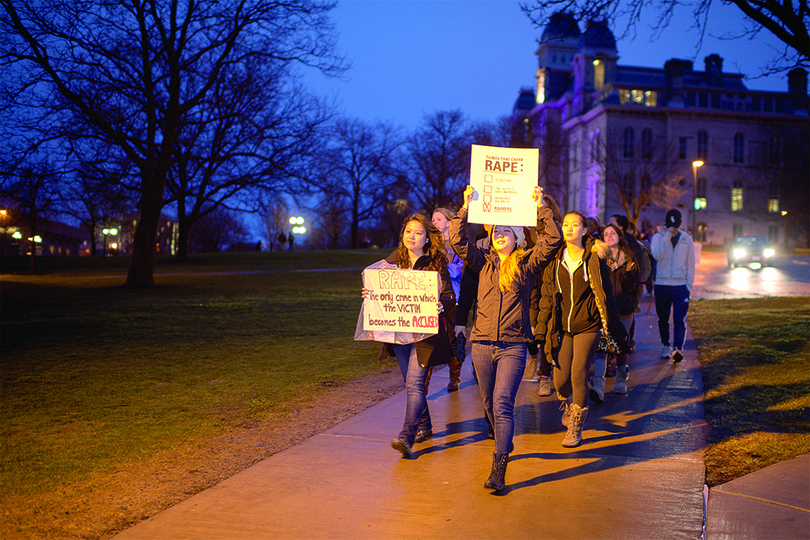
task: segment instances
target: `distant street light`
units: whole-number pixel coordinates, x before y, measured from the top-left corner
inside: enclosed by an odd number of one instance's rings
[[[702,160],[696,160],[692,162],[693,174],[693,198],[692,219],[692,233],[693,239],[697,239],[696,221],[696,217],[697,209],[701,206],[696,196],[697,169],[705,164]]]
[[[118,228],[106,228],[102,230],[104,237],[103,257],[107,257],[107,236],[117,236],[118,232]],[[117,243],[113,243],[114,249],[117,247]]]
[[[302,234],[306,233],[307,229],[303,226],[305,222],[303,217],[298,216],[296,217],[291,217],[288,222],[295,227],[292,228],[292,233],[297,234]]]

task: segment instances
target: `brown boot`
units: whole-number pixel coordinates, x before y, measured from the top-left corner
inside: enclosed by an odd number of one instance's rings
[[[424,384],[424,391],[426,397],[429,393],[429,391],[428,391],[433,369],[432,367],[431,367],[427,369],[427,372]]]
[[[447,392],[453,392],[459,390],[460,380],[460,375],[462,364],[456,356],[452,356],[449,365],[449,382],[447,386]]]
[[[509,454],[501,454],[493,453],[493,461],[490,475],[486,482],[484,487],[498,491],[505,489],[505,476]]]

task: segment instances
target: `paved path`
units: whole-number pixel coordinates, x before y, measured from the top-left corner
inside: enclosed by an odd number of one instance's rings
[[[446,369],[434,374],[429,401],[434,424],[435,439],[416,446],[412,459],[403,459],[389,444],[401,428],[405,399],[404,391],[327,431],[274,456],[120,534],[117,539],[407,539],[547,538],[700,539],[704,513],[703,416],[702,383],[693,345],[688,340],[685,360],[680,365],[661,359],[655,323],[642,313],[637,316],[637,349],[631,360],[630,391],[625,395],[606,394],[606,404],[591,406],[582,447],[568,450],[559,445],[564,435],[556,398],[537,396],[537,382],[523,381],[517,400],[515,449],[507,470],[507,489],[498,495],[482,487],[489,471],[494,442],[485,438],[486,426],[469,362],[465,362],[461,390],[446,394]]]

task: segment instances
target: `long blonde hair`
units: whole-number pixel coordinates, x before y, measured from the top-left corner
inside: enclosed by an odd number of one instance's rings
[[[507,291],[519,275],[521,270],[519,264],[525,252],[521,247],[516,246],[514,250],[500,263],[499,284],[499,288],[501,292]]]

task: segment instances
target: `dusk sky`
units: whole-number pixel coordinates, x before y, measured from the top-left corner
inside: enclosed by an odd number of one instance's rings
[[[519,2],[508,0],[339,0],[338,7],[331,12],[339,37],[339,51],[353,63],[346,82],[329,80],[319,74],[307,75],[304,83],[317,94],[337,97],[345,114],[367,121],[385,120],[412,130],[425,115],[441,110],[461,109],[472,120],[493,120],[510,112],[521,87],[534,88],[537,63],[535,53],[542,28],[535,28],[519,7]],[[669,58],[695,59],[695,70],[703,71],[703,57],[716,52],[724,59],[723,70],[753,77],[775,55],[780,42],[765,31],[754,41],[745,40],[723,41],[707,36],[701,49],[696,52],[697,30],[687,31],[691,23],[691,9],[681,8],[680,17],[654,42],[650,41],[652,32],[648,26],[639,25],[635,39],[618,40],[619,64],[661,68]],[[741,28],[743,18],[738,8],[713,5],[709,33],[719,35]],[[750,89],[787,91],[787,76],[744,81]],[[613,28],[617,38],[621,29]],[[649,11],[650,21],[656,12]]]

